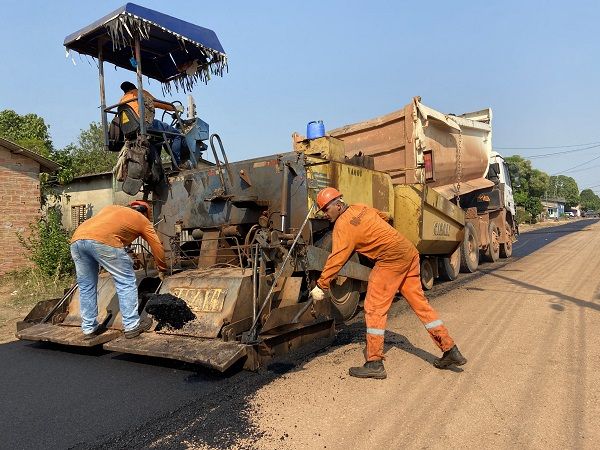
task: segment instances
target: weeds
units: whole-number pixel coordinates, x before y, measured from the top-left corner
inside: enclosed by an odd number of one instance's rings
[[[58,277],[54,276],[50,277],[35,269],[28,269],[5,274],[0,277],[0,300],[6,306],[16,308],[20,308],[26,306],[31,306],[42,300],[60,297],[62,296],[65,288],[69,288],[74,282],[73,277],[69,276]]]
[[[70,233],[62,227],[60,209],[57,207],[48,208],[45,216],[35,223],[30,225],[30,234],[26,237],[18,233],[19,242],[29,251],[29,259],[34,262],[39,272],[47,277],[51,277],[57,280],[73,273],[74,273],[74,264],[70,252]]]

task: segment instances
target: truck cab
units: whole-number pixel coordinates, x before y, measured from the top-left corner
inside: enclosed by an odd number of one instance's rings
[[[490,157],[490,163],[487,178],[495,183],[495,184],[501,192],[501,196],[503,200],[503,205],[510,213],[514,218],[515,214],[515,205],[514,201],[510,175],[508,167],[503,157],[495,151],[492,151]]]

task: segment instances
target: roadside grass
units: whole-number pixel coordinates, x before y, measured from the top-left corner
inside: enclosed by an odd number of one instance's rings
[[[65,288],[69,288],[74,283],[74,277],[52,278],[46,276],[34,269],[27,269],[8,273],[0,277],[0,302],[5,306],[20,309],[23,307],[34,306],[39,300],[45,300],[62,296]]]
[[[15,339],[16,322],[24,318],[38,301],[62,297],[65,288],[69,288],[74,281],[74,277],[54,278],[47,277],[34,269],[8,273],[0,276],[0,343],[10,342]]]

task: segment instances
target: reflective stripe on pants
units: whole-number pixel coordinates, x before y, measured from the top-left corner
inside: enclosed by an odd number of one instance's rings
[[[367,330],[385,330],[387,319],[387,315],[395,294],[399,291],[406,300],[413,311],[425,326],[430,336],[438,347],[443,351],[447,351],[454,346],[454,342],[436,312],[431,306],[425,296],[421,286],[419,256],[417,255],[405,264],[389,265],[383,266],[377,263],[370,274],[364,306]],[[384,334],[367,332],[366,360],[370,361],[384,359]]]

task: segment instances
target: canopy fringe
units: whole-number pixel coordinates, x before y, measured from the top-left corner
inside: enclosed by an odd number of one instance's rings
[[[174,86],[176,91],[191,92],[194,86],[199,82],[208,83],[212,76],[223,76],[223,72],[228,72],[227,56],[223,53],[204,46],[145,19],[136,16],[129,13],[123,13],[104,24],[110,36],[113,46],[113,50],[120,50],[128,47],[133,49],[134,34],[138,34],[141,40],[146,40],[150,39],[151,26],[155,26],[168,33],[177,37],[183,49],[188,45],[193,45],[201,51],[202,59],[197,59],[183,67],[177,67],[180,73],[167,81],[161,83],[163,94],[170,94]]]

